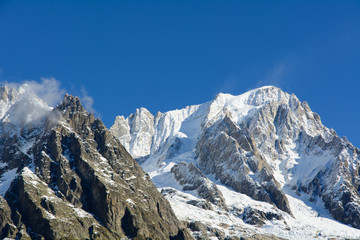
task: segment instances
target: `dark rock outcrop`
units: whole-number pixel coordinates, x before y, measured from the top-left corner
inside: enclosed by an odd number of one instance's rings
[[[7,166],[1,169],[3,173],[12,169],[17,169],[15,177],[6,193],[4,198],[0,197],[0,237],[44,239],[118,239],[122,238],[143,239],[190,239],[191,237],[174,215],[169,203],[165,200],[138,164],[128,153],[125,149],[110,133],[101,121],[90,114],[82,107],[78,98],[66,95],[62,103],[49,113],[38,127],[34,126],[31,134],[25,134],[26,126],[17,134],[2,134],[0,138],[2,145],[1,160],[6,162]]]
[[[172,167],[171,171],[174,175],[177,181],[183,186],[183,190],[187,191],[191,191],[196,190],[198,194],[201,198],[205,199],[214,204],[220,206],[224,206],[225,201],[224,200],[222,194],[218,189],[215,184],[210,181],[202,172],[191,163],[188,164],[184,162],[182,162]]]
[[[239,192],[247,195],[257,200],[268,202],[274,204],[280,209],[286,212],[291,213],[288,201],[285,195],[280,189],[279,185],[271,173],[272,171],[257,148],[252,136],[245,126],[241,128],[233,122],[229,116],[226,117],[207,129],[202,135],[196,146],[196,150],[199,166],[202,171],[207,174],[213,174],[224,184],[231,187]],[[249,176],[252,171],[252,177]]]

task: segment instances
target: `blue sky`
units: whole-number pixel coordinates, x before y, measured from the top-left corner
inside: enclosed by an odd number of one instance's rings
[[[148,108],[153,114],[211,100],[219,91],[236,95],[263,85],[275,85],[290,93],[294,93],[302,101],[307,100],[311,108],[320,115],[325,125],[336,130],[340,136],[346,136],[355,146],[360,147],[360,1],[73,1],[4,1],[0,2],[0,80],[9,82],[38,81],[42,78],[56,78],[68,93],[81,96],[93,103],[93,107],[109,128],[116,115],[128,115],[141,106]]]

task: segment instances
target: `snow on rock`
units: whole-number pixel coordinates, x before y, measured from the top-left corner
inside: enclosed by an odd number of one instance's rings
[[[154,132],[153,128],[154,122],[154,117],[148,110],[144,108],[136,109],[136,112],[125,119],[123,116],[117,116],[113,125],[110,130],[114,136],[116,136],[119,140],[130,152],[136,158],[145,156],[150,153],[151,141]]]
[[[111,134],[102,122],[84,109],[78,98],[66,94],[62,102],[52,110],[32,92],[27,91],[25,86],[15,89],[14,98],[9,97],[10,87],[4,102],[6,103],[0,123],[0,203],[2,207],[0,213],[0,238],[10,237],[15,238],[31,237],[49,239],[99,239],[144,238],[167,239],[178,236],[184,239],[191,239],[189,234],[175,216],[170,205],[157,190],[150,180],[130,155]],[[148,129],[139,130],[135,141],[141,142],[143,138],[142,131],[146,137]],[[12,214],[16,212],[16,222],[13,222]],[[135,116],[132,127],[138,124]],[[141,117],[144,111],[139,111]]]
[[[12,88],[6,85],[0,88],[0,118],[1,122],[9,122],[13,124],[22,126],[29,124],[35,124],[45,116],[51,109],[47,104],[34,93],[29,84],[25,83],[17,88]]]
[[[122,117],[117,117],[112,132],[140,164],[169,201],[178,217],[189,222],[200,221],[209,227],[215,227],[228,236],[260,233],[291,239],[359,238],[360,232],[360,201],[359,190],[360,182],[358,175],[360,150],[351,145],[345,138],[340,138],[333,129],[326,128],[317,114],[312,112],[307,102],[301,102],[295,95],[287,93],[276,87],[266,86],[236,96],[220,93],[210,102],[164,113],[158,113],[152,122],[149,111],[140,110],[126,119]],[[223,204],[216,204],[210,196],[221,196]]]
[[[10,185],[13,180],[17,175],[17,169],[12,169],[5,172],[1,175],[0,182],[0,196],[4,196]]]
[[[44,122],[46,118],[54,121],[58,121],[50,116],[52,108],[48,106],[46,102],[37,96],[30,83],[25,83],[14,88],[8,85],[0,87],[0,142],[2,143],[0,146],[0,182],[1,188],[0,195],[4,195],[10,185],[11,182],[17,174],[19,167],[27,165],[30,166],[33,159],[32,152],[32,147],[39,136],[41,136],[44,131]]]

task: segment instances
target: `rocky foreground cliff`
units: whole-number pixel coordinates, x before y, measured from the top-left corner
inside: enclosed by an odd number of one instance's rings
[[[183,109],[152,115],[148,110],[141,108],[128,117],[118,116],[110,130],[149,174],[157,187],[170,202],[177,216],[182,220],[187,221],[193,236],[198,239],[214,238],[221,239],[240,236],[255,237],[259,234],[272,238],[279,237],[290,239],[310,239],[345,238],[356,239],[360,238],[360,181],[359,173],[360,161],[360,150],[352,145],[346,138],[338,136],[335,131],[324,126],[319,116],[311,110],[307,102],[301,102],[295,95],[286,93],[278,88],[270,86],[256,89],[237,96],[226,94],[220,94],[212,101],[199,105],[190,106]]]
[[[170,205],[158,191],[151,181],[149,175],[145,173],[115,137],[114,138],[101,121],[85,110],[77,97],[66,95],[61,104],[52,109],[36,96],[27,92],[27,86],[23,85],[18,90],[7,86],[0,88],[0,234],[0,238],[27,239],[188,239],[192,238],[176,217]]]

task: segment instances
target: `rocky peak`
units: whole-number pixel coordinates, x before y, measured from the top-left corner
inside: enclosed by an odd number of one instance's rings
[[[126,119],[122,116],[117,116],[113,125],[110,129],[112,133],[125,147],[131,154],[135,158],[145,157],[150,154],[151,144],[152,139],[154,132],[154,117],[146,108],[141,108],[136,110],[136,112],[132,114]]]
[[[18,92],[15,88],[10,87],[7,85],[5,85],[0,87],[0,101],[6,101],[10,102],[15,100],[17,97],[19,93]]]
[[[21,128],[26,125],[38,125],[44,118],[46,114],[50,111],[50,107],[32,91],[27,84],[23,84],[17,88],[13,88],[9,86],[4,86],[1,88],[0,111],[0,121],[4,123],[5,121],[9,125],[13,125],[19,128]]]
[[[75,97],[71,95],[67,94],[65,94],[65,95],[62,102],[56,107],[58,111],[63,112],[68,112],[68,114],[77,114],[81,113],[86,114],[87,112],[83,106],[82,105],[79,98],[75,96]]]
[[[60,114],[60,122],[64,122],[71,126],[75,131],[84,136],[91,134],[91,130],[90,128],[96,120],[92,113],[88,113],[82,105],[78,97],[76,97],[66,94],[64,98],[62,103],[57,106],[54,110],[54,113]]]
[[[152,137],[153,131],[154,117],[148,110],[144,108],[139,108],[141,109],[136,109],[136,112],[128,117],[128,121],[130,126],[132,126],[130,134],[133,135],[137,135],[138,138],[140,133],[150,133],[150,138]]]
[[[113,125],[110,129],[110,131],[120,142],[129,152],[130,150],[129,144],[131,139],[130,131],[130,127],[127,120],[123,117],[125,116],[116,116],[116,118]]]
[[[283,219],[290,223],[280,227],[283,223],[278,222],[272,226],[283,236],[291,237],[293,232],[311,239],[319,231],[325,231],[328,237],[337,230],[323,228],[323,218],[302,210],[314,208],[322,214],[360,229],[360,209],[359,181],[360,151],[343,138],[338,137],[336,132],[323,125],[318,114],[314,113],[307,102],[302,102],[293,94],[289,94],[276,87],[266,86],[236,96],[220,93],[210,102],[160,114],[155,117],[151,141],[147,146],[152,145],[148,158],[141,160],[141,164],[174,207],[176,214],[183,220],[201,221],[207,213],[203,212],[200,217],[192,213],[203,209],[227,213],[218,219],[229,216],[228,222],[233,222],[237,218],[241,223],[235,232],[241,232],[244,223],[256,224]],[[302,226],[310,226],[302,220],[308,218],[317,226],[311,225],[312,233],[303,231],[290,225],[293,220]],[[127,145],[130,152],[136,152],[141,145]],[[215,219],[207,228],[222,228]],[[360,231],[349,228],[355,238],[360,237]],[[129,123],[125,128],[131,139],[132,127]],[[257,206],[268,206],[271,205],[271,211],[268,207],[253,209]],[[124,137],[113,129],[119,139]],[[234,202],[234,198],[240,198],[242,202]],[[338,229],[348,228],[343,225]]]
[[[265,104],[265,103],[274,101],[279,102],[287,102],[289,98],[289,94],[288,94],[284,92],[279,88],[272,86],[265,86],[248,92],[249,94],[248,99],[247,101],[249,105],[258,106]]]
[[[0,87],[0,101],[4,101],[9,100],[9,96],[8,94],[9,88],[6,84],[5,86]]]
[[[122,238],[141,239],[149,238],[158,239],[189,239],[190,237],[175,216],[169,204],[161,195],[137,163],[110,133],[102,122],[84,109],[77,97],[66,95],[62,103],[45,115],[44,125],[40,131],[28,131],[25,125],[20,134],[12,135],[1,133],[0,138],[1,147],[0,158],[0,191],[3,195],[0,199],[1,208],[0,215],[0,238],[35,239],[118,239]]]

